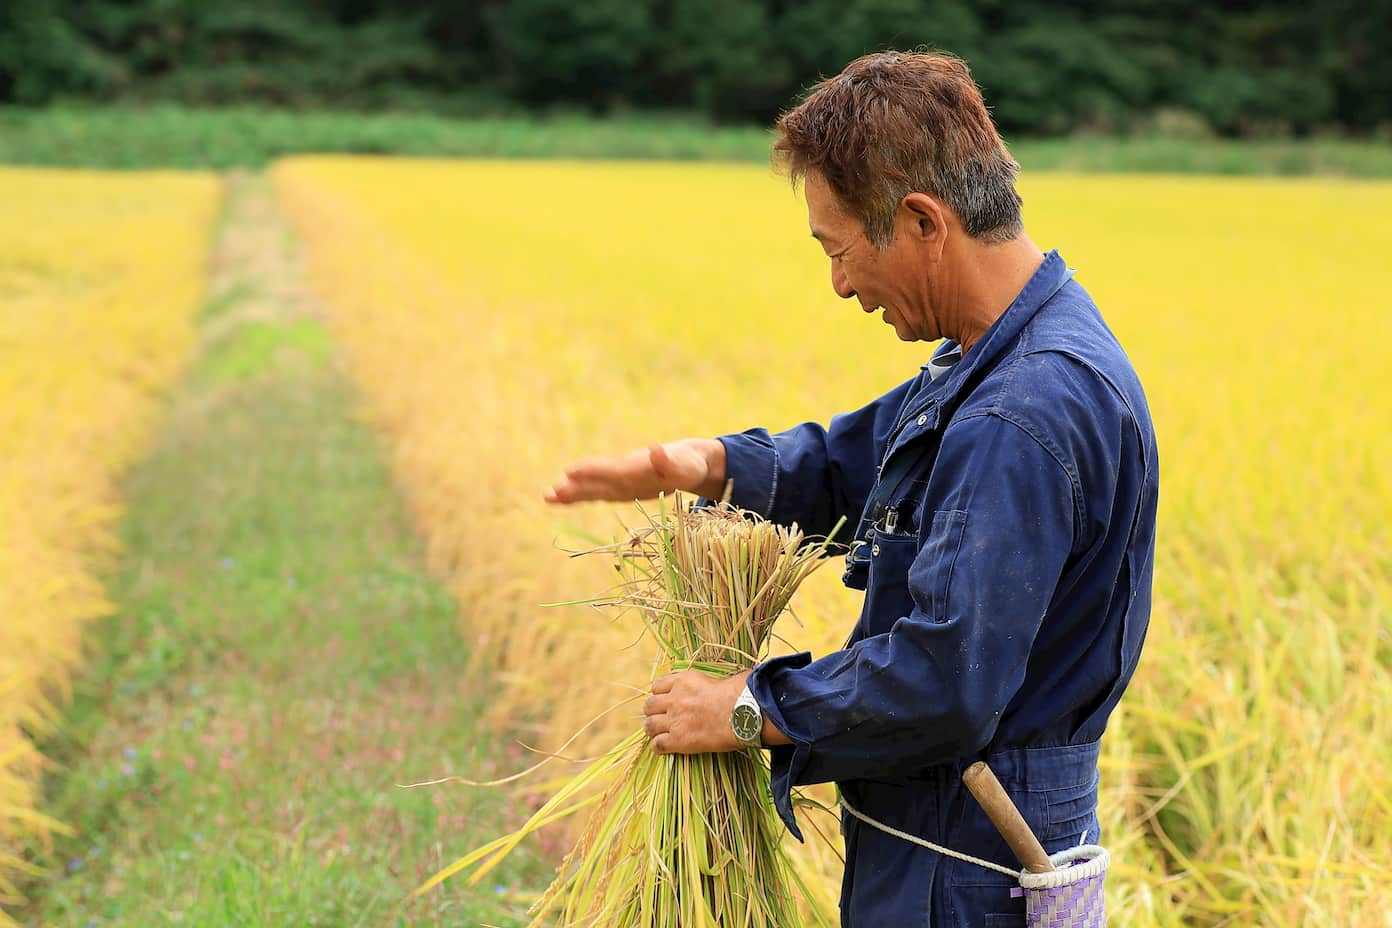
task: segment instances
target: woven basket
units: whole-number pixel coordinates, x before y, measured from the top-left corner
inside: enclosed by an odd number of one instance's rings
[[[1020,891],[1026,897],[1026,928],[1104,928],[1106,921],[1103,888],[1105,873],[1110,861],[1109,853],[1105,848],[1094,845],[1083,845],[1051,855],[1050,859],[1056,869],[1045,873],[1021,872],[1020,877]]]

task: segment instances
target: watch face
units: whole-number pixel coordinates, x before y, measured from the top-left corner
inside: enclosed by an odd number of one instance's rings
[[[747,705],[739,705],[734,708],[732,715],[732,726],[738,739],[742,741],[752,741],[759,736],[762,721],[759,712],[755,707]]]

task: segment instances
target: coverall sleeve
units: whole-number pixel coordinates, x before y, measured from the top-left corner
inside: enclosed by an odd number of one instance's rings
[[[904,775],[975,752],[990,743],[1002,713],[1022,683],[1032,645],[1074,545],[1076,495],[1067,466],[1032,431],[991,413],[955,422],[947,429],[927,488],[921,524],[930,527],[907,573],[913,611],[895,620],[889,632],[864,639],[813,662],[807,652],[766,661],[753,671],[748,684],[762,710],[793,744],[772,748],[772,789],[777,810],[792,832],[801,838],[792,814],[790,788],[825,781]]]
[[[727,479],[733,479],[731,502],[781,525],[796,523],[810,536],[825,536],[843,515],[853,528],[869,495],[883,450],[905,401],[921,378],[920,374],[856,411],[834,416],[828,428],[811,421],[774,434],[761,427],[718,437],[725,449]],[[850,533],[845,527],[835,540],[846,541]]]

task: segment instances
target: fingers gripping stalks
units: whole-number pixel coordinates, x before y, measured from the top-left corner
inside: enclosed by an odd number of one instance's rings
[[[784,831],[769,801],[768,767],[760,753],[734,750],[715,732],[697,736],[698,753],[665,753],[661,739],[672,733],[659,721],[625,739],[560,788],[517,832],[497,839],[451,865],[420,888],[421,893],[454,873],[472,869],[471,881],[479,881],[531,832],[588,807],[590,818],[551,885],[532,909],[533,924],[634,928],[693,926],[766,928],[830,923],[804,903],[807,893],[781,845]],[[635,608],[661,651],[652,700],[669,710],[688,697],[681,679],[692,671],[735,686],[764,653],[774,623],[800,584],[819,564],[829,541],[810,542],[796,527],[782,528],[725,505],[694,509],[678,498],[671,510],[663,500],[656,516],[643,511],[648,524],[620,542],[597,549],[616,558],[626,579],[613,594],[586,603]]]

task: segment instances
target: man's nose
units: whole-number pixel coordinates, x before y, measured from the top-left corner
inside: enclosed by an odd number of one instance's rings
[[[847,279],[846,276],[834,262],[832,268],[832,282],[833,288],[837,295],[843,299],[848,299],[854,296],[856,292]]]

